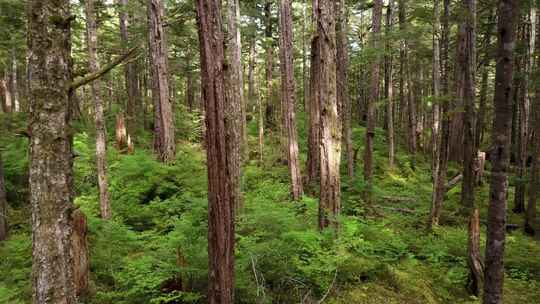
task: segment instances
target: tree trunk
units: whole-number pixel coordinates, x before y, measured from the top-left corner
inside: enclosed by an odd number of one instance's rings
[[[391,54],[393,46],[391,41],[388,38],[386,47],[388,54],[385,58],[386,68],[386,92],[387,102],[386,106],[387,124],[388,151],[389,167],[392,168],[394,167],[395,154],[394,131],[394,118],[393,73],[393,59]],[[392,30],[393,22],[393,10],[394,8],[393,1],[390,1],[387,10],[386,19],[387,17],[386,24],[387,28],[386,29],[387,36],[389,36]]]
[[[138,84],[138,67],[136,61],[133,60],[125,64],[125,84],[128,95],[126,107],[126,116],[127,130],[130,137],[134,136],[137,126],[137,117],[138,107],[141,102],[141,96]],[[120,30],[120,36],[123,47],[130,45],[128,28],[130,20],[129,16],[127,12],[128,0],[117,0],[120,8],[119,16]]]
[[[75,289],[73,269],[73,250],[71,242],[72,232],[73,192],[73,167],[72,132],[70,125],[70,102],[69,89],[71,82],[71,52],[70,26],[71,18],[69,1],[65,0],[51,1],[33,0],[28,2],[28,38],[28,48],[31,55],[29,62],[31,67],[30,96],[30,159],[29,170],[30,200],[32,207],[32,228],[33,250],[32,273],[33,303],[75,304],[77,300]]]
[[[9,113],[13,112],[12,96],[11,93],[7,74],[6,72],[4,78],[0,80],[0,90],[4,93],[4,97],[2,105],[3,112],[5,113]]]
[[[367,116],[366,141],[364,155],[364,179],[366,183],[365,202],[372,203],[373,178],[373,155],[376,119],[375,112],[376,111],[375,104],[378,100],[379,96],[380,66],[379,59],[375,59],[371,65],[371,72],[370,95],[367,106]],[[372,49],[378,49],[379,45],[381,27],[382,9],[382,0],[375,0],[373,9],[372,30]]]
[[[525,210],[525,202],[526,184],[524,180],[526,176],[527,166],[527,149],[529,145],[529,95],[529,76],[534,58],[533,55],[534,50],[535,36],[536,16],[536,8],[532,7],[530,11],[529,19],[526,25],[526,29],[523,34],[523,39],[527,47],[527,51],[522,60],[523,66],[523,71],[520,89],[518,106],[519,110],[519,128],[518,132],[516,162],[517,160],[517,178],[515,190],[513,213],[523,213]]]
[[[147,4],[149,39],[149,46],[152,86],[152,95],[154,106],[155,127],[154,134],[154,148],[160,161],[166,163],[174,162],[176,149],[173,109],[169,97],[168,55],[168,51],[166,35],[163,25],[164,19],[164,6],[162,0],[148,0]]]
[[[352,139],[352,107],[349,94],[348,85],[348,40],[347,35],[348,31],[347,8],[344,0],[335,1],[336,5],[336,14],[337,18],[336,23],[336,35],[337,39],[336,43],[337,59],[337,81],[338,105],[341,110],[341,115],[343,123],[343,134],[347,155],[347,174],[351,180],[354,176],[354,155]]]
[[[315,4],[317,12],[317,34],[319,38],[319,48],[320,54],[318,68],[319,68],[317,85],[320,108],[320,188],[319,215],[319,229],[323,229],[327,227],[331,224],[337,228],[337,219],[340,209],[340,173],[339,175],[341,152],[341,124],[338,116],[336,66],[336,55],[335,43],[336,39],[335,24],[335,10],[334,3],[327,1],[317,1]]]
[[[107,175],[106,132],[106,128],[104,118],[104,107],[101,95],[101,84],[100,80],[94,80],[91,85],[93,102],[94,102],[94,111],[96,134],[96,160],[101,217],[107,220],[111,218],[111,208],[109,199]],[[94,0],[85,0],[86,25],[87,33],[87,42],[89,67],[89,71],[92,73],[99,71],[98,50],[96,14]]]
[[[2,158],[0,152],[0,241],[6,240],[8,233],[8,226],[7,209],[8,205],[7,204],[6,189],[5,184]]]
[[[193,77],[192,69],[191,64],[191,60],[188,55],[186,66],[186,100],[189,112],[193,112],[195,105],[195,101]]]
[[[316,181],[319,176],[320,164],[320,123],[319,82],[320,67],[319,66],[321,61],[320,54],[320,37],[315,33],[311,43],[310,89],[309,114],[309,131],[308,140],[307,171],[307,177],[306,184],[311,187]],[[315,13],[314,18],[317,18]],[[314,8],[314,13],[316,12]]]
[[[209,267],[208,278],[208,304],[229,304],[234,303],[234,250],[235,234],[234,230],[235,208],[235,195],[231,192],[232,177],[229,173],[230,164],[228,155],[225,116],[227,104],[225,88],[225,59],[220,7],[221,0],[196,0],[197,8],[200,48],[202,89],[205,102],[206,122],[207,163],[208,171],[208,244]]]
[[[486,249],[485,253],[486,261],[484,292],[484,304],[503,304],[503,290],[504,270],[503,261],[505,244],[506,222],[506,199],[508,187],[507,173],[509,164],[512,97],[512,83],[514,63],[513,57],[515,41],[515,28],[519,6],[519,1],[513,0],[501,0],[498,4],[498,50],[497,48],[494,106],[494,113],[492,135],[492,151],[491,156],[492,170],[490,188],[490,200],[488,210],[488,219]]]
[[[231,176],[231,187],[237,207],[241,207],[241,187],[240,183],[241,173],[242,147],[244,144],[244,111],[242,110],[243,98],[243,81],[241,57],[241,45],[239,29],[239,19],[240,17],[238,0],[227,0],[228,14],[227,13],[228,28],[226,56],[228,64],[225,70],[226,76],[226,86],[225,86],[227,97],[225,126],[227,133],[228,143],[227,150],[228,154],[229,172]]]
[[[266,129],[274,131],[276,124],[275,110],[273,102],[273,57],[274,57],[273,50],[272,24],[273,24],[272,18],[271,11],[273,0],[266,0],[264,10],[266,26],[265,31],[266,64],[266,69],[265,73],[266,77],[266,97],[265,120],[265,125]]]
[[[11,78],[13,103],[13,108],[14,112],[19,112],[20,110],[20,102],[18,86],[18,82],[17,63],[17,59],[15,54],[15,50],[13,50],[12,61],[12,65]]]
[[[433,96],[432,119],[432,137],[431,141],[432,149],[432,177],[434,186],[433,197],[433,202],[435,201],[435,197],[436,191],[435,192],[437,178],[439,169],[440,153],[439,142],[440,144],[440,109],[439,105],[440,99],[440,79],[441,75],[440,68],[440,48],[439,44],[440,34],[440,0],[434,0],[434,11],[433,34],[433,53],[432,72],[433,90],[432,94]]]
[[[71,241],[73,248],[73,271],[75,288],[77,296],[83,296],[88,292],[89,284],[89,278],[90,264],[87,237],[88,232],[86,215],[79,209],[77,209],[73,212],[72,221],[73,231]]]
[[[428,225],[428,230],[439,224],[439,220],[446,191],[445,187],[448,163],[449,155],[450,119],[448,116],[449,108],[448,96],[449,94],[449,83],[448,79],[449,71],[449,62],[448,58],[449,44],[449,30],[450,0],[444,0],[444,9],[442,21],[441,44],[441,85],[442,93],[445,98],[441,100],[442,104],[440,117],[442,121],[439,147],[439,160],[437,176],[434,182],[434,193]]]
[[[303,193],[302,179],[300,170],[299,153],[297,138],[295,111],[295,89],[293,47],[292,3],[291,0],[280,0],[280,23],[281,27],[280,40],[280,55],[282,82],[281,81],[282,95],[282,106],[286,132],[287,132],[287,154],[288,164],[291,180],[291,191],[294,201],[300,200]]]

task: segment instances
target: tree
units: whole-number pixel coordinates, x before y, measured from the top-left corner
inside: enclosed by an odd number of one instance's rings
[[[289,0],[280,0],[280,49],[282,105],[285,127],[287,135],[287,155],[289,171],[291,179],[291,192],[294,200],[300,200],[303,193],[302,179],[300,170],[299,153],[297,138],[295,111],[295,97],[293,43],[292,8],[292,2]]]
[[[475,117],[475,81],[476,53],[475,49],[476,35],[476,0],[462,0],[460,11],[464,12],[463,19],[458,31],[457,70],[460,75],[459,78],[463,80],[463,85],[458,87],[463,92],[458,92],[458,96],[463,96],[464,111],[463,120],[463,177],[461,197],[461,204],[469,218],[468,241],[468,263],[470,272],[469,277],[469,290],[473,295],[478,295],[483,278],[483,266],[480,253],[480,227],[479,212],[475,202],[475,162],[478,153],[476,147],[474,121]]]
[[[340,208],[340,174],[339,174],[341,154],[341,136],[342,128],[338,115],[336,65],[336,55],[335,43],[336,39],[335,24],[335,9],[334,4],[330,1],[316,1],[317,19],[317,32],[319,47],[318,79],[315,84],[318,88],[318,97],[320,108],[320,136],[320,189],[319,212],[319,227],[321,230],[327,227],[332,223],[335,227],[337,224],[335,217],[339,216]]]
[[[387,39],[386,52],[389,53],[385,56],[386,80],[386,92],[387,102],[386,106],[387,124],[388,155],[389,167],[394,168],[395,153],[394,126],[394,113],[393,68],[392,44],[390,36],[393,25],[393,19],[394,1],[390,0],[387,8],[386,19],[386,31]]]
[[[366,187],[366,201],[370,203],[372,199],[373,177],[373,150],[375,134],[376,114],[375,104],[379,97],[380,66],[379,59],[375,59],[371,64],[371,73],[370,94],[367,106],[367,116],[366,141],[364,155],[364,179],[367,184]],[[382,0],[375,0],[373,8],[372,31],[372,48],[376,50],[379,46],[382,12]]]
[[[320,93],[319,88],[320,62],[321,62],[320,53],[320,38],[317,31],[317,26],[318,14],[316,0],[313,3],[313,19],[312,25],[314,34],[313,35],[311,43],[310,73],[309,90],[309,105],[308,109],[309,113],[308,144],[307,162],[306,167],[307,169],[306,184],[310,186],[315,183],[315,182],[319,176],[320,164],[320,108],[319,97]]]
[[[101,216],[104,219],[111,219],[111,208],[109,199],[107,175],[106,132],[106,128],[104,118],[104,108],[101,96],[101,88],[100,81],[97,80],[91,83],[92,97],[94,105],[94,113],[96,133],[96,162],[97,168],[100,206]],[[89,70],[92,74],[100,70],[97,55],[98,45],[96,15],[94,0],[85,0],[86,25],[87,35],[87,46]]]
[[[0,154],[0,241],[4,241],[7,237],[8,231],[7,206],[6,190],[5,185],[3,166],[1,152]]]
[[[166,34],[163,27],[164,17],[164,8],[162,0],[148,0],[147,4],[149,39],[149,46],[152,86],[152,95],[154,106],[154,123],[155,127],[154,132],[154,148],[161,162],[168,163],[174,161],[176,148],[174,124],[172,105],[169,99],[168,49]]]
[[[449,62],[448,58],[450,29],[449,25],[450,7],[450,0],[443,0],[444,8],[442,21],[441,44],[441,86],[443,97],[441,108],[441,133],[439,137],[439,154],[437,176],[434,182],[434,193],[432,199],[432,205],[427,229],[431,229],[439,224],[439,220],[446,191],[446,186],[445,188],[449,156],[450,121],[449,116],[449,104],[447,100],[449,93]]]
[[[435,195],[436,193],[435,188],[439,169],[440,149],[439,145],[440,141],[439,139],[440,135],[440,109],[439,105],[440,99],[440,80],[441,76],[440,65],[440,46],[439,42],[440,38],[440,0],[434,0],[433,35],[433,51],[432,74],[433,95],[432,118],[432,165],[434,188],[433,195],[433,203],[435,200]]]
[[[202,90],[206,114],[206,135],[208,178],[208,253],[209,261],[208,284],[208,304],[228,304],[234,302],[234,250],[235,234],[234,229],[235,197],[231,190],[232,178],[228,171],[230,167],[227,155],[227,142],[225,126],[225,112],[227,104],[225,88],[225,80],[223,38],[220,8],[221,0],[197,0],[196,4],[198,21],[200,47]]]
[[[33,303],[51,303],[55,304],[76,303],[76,298],[72,265],[73,255],[71,240],[72,233],[71,216],[73,209],[73,167],[72,133],[70,126],[70,86],[71,82],[70,31],[70,0],[53,1],[31,0],[28,4],[28,45],[31,55],[29,59],[31,73],[30,82],[30,107],[31,123],[29,127],[30,139],[30,163],[29,167],[30,197],[32,208],[32,237],[33,241],[32,262]]]
[[[141,96],[139,88],[138,66],[136,61],[131,61],[125,65],[125,84],[128,95],[126,107],[126,114],[127,130],[129,138],[133,138],[137,125],[136,119],[138,106],[141,102]],[[123,46],[127,46],[130,45],[130,37],[129,33],[130,19],[128,12],[128,0],[118,0],[119,12],[120,38]]]
[[[225,125],[228,139],[227,144],[227,148],[230,168],[229,173],[232,181],[231,188],[235,197],[235,202],[240,206],[241,198],[241,173],[242,147],[244,144],[245,121],[243,107],[243,84],[241,54],[241,45],[239,29],[239,5],[236,0],[227,0],[228,13],[227,18],[228,29],[226,54],[227,58],[226,81],[225,85],[227,97]]]
[[[503,261],[505,245],[506,220],[508,177],[507,175],[510,155],[510,134],[512,114],[512,82],[514,66],[514,60],[515,28],[519,6],[519,0],[500,0],[498,4],[498,46],[496,60],[495,92],[494,99],[494,113],[492,133],[492,147],[491,158],[492,170],[490,188],[490,198],[488,210],[488,218],[485,260],[485,271],[484,294],[483,299],[485,304],[498,304],[503,303],[503,290],[504,270]]]

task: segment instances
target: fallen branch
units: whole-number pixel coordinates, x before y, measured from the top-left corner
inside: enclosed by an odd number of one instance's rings
[[[337,277],[338,269],[336,268],[333,280],[331,284],[328,289],[324,295],[317,303],[318,304],[319,304],[323,303],[326,298],[330,292],[335,282]]]
[[[458,174],[458,175],[452,178],[445,186],[445,192],[447,192],[451,190],[453,188],[463,179],[463,175],[462,174]]]
[[[99,78],[104,75],[117,66],[135,54],[139,47],[135,46],[122,55],[119,56],[101,68],[100,70],[90,74],[84,75],[86,76],[76,78],[70,86],[70,90],[74,91],[79,87],[87,84]]]

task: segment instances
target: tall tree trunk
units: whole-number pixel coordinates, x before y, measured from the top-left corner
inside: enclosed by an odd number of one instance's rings
[[[276,124],[275,109],[273,99],[273,56],[274,58],[273,49],[273,38],[272,34],[273,30],[272,9],[273,0],[266,0],[264,10],[266,26],[265,31],[266,64],[266,69],[265,73],[266,77],[266,97],[265,120],[265,125],[266,129],[271,130],[275,129]]]
[[[100,207],[101,217],[107,220],[111,218],[111,208],[109,199],[107,175],[106,128],[104,118],[104,107],[101,92],[101,84],[100,80],[96,80],[91,84],[93,103],[94,101],[94,111],[96,134],[96,160],[98,180]],[[98,48],[96,14],[94,0],[84,0],[85,6],[88,56],[89,60],[89,70],[92,74],[100,69],[97,54]]]
[[[88,293],[89,285],[89,279],[90,263],[87,236],[88,232],[87,221],[86,217],[80,209],[75,209],[72,215],[72,223],[73,231],[71,241],[73,249],[73,271],[75,290],[77,296],[83,296]]]
[[[366,202],[371,203],[372,199],[373,181],[373,154],[375,134],[376,114],[375,104],[378,100],[379,96],[380,66],[379,58],[376,58],[371,65],[371,72],[370,95],[367,106],[367,116],[366,141],[364,155],[364,179],[366,183],[366,187],[365,198]],[[382,9],[382,0],[375,0],[373,8],[372,31],[371,43],[373,49],[377,49],[379,45],[381,27]]]
[[[281,70],[282,106],[286,132],[287,132],[287,152],[288,164],[291,180],[291,192],[294,200],[299,201],[303,193],[302,179],[300,170],[299,153],[297,138],[295,111],[295,89],[293,47],[292,3],[291,0],[280,0],[280,23],[281,27],[280,40],[280,54]]]
[[[405,65],[406,57],[406,41],[404,38],[400,40],[400,60],[399,64],[400,68],[399,77],[399,111],[400,115],[399,120],[400,129],[403,134],[406,134],[407,126],[406,122],[407,113],[406,109],[407,105],[406,86],[406,63]],[[399,28],[401,32],[405,32],[406,28],[406,13],[405,0],[398,0],[398,8]],[[408,140],[406,144],[409,144]]]
[[[513,213],[523,213],[525,210],[525,202],[526,184],[524,180],[526,176],[527,166],[527,152],[529,145],[529,95],[529,76],[534,58],[533,55],[534,50],[535,36],[536,16],[536,8],[532,7],[528,16],[529,20],[526,23],[526,29],[523,34],[523,39],[527,48],[527,52],[521,61],[523,64],[523,72],[519,90],[520,90],[518,106],[519,108],[519,126],[517,144],[518,144],[516,157],[517,163],[517,178],[515,190]]]
[[[15,52],[15,50],[13,50],[12,59],[12,66],[11,77],[13,104],[13,108],[14,112],[19,112],[20,110],[20,102],[18,86],[18,79],[17,64],[17,60]]]
[[[525,219],[525,232],[530,235],[535,235],[537,227],[535,227],[536,223],[536,215],[537,211],[536,204],[539,196],[540,186],[540,87],[537,86],[532,99],[531,110],[531,127],[532,139],[532,166],[530,176],[530,181],[528,194],[528,201]],[[531,39],[535,39],[535,43],[531,46],[535,48],[533,54],[533,48],[531,48],[531,54],[538,56],[540,53],[540,36],[536,36],[536,30],[535,26],[532,26],[531,29],[534,34],[531,33]],[[535,69],[531,70],[531,75],[534,75],[535,78],[540,76],[539,62],[537,60],[534,64]]]
[[[388,53],[385,58],[386,72],[386,92],[387,102],[386,106],[387,124],[388,151],[389,167],[392,168],[394,167],[395,154],[394,131],[394,107],[393,80],[393,57],[391,52],[393,47],[392,43],[389,38],[387,38],[387,43],[386,48]],[[393,1],[390,1],[387,9],[386,20],[386,31],[387,37],[389,37],[392,30],[393,22],[393,13],[394,5]]]
[[[150,61],[152,84],[152,95],[154,106],[155,127],[154,134],[154,148],[160,161],[167,163],[173,162],[175,158],[176,144],[175,140],[174,119],[172,105],[169,99],[168,53],[166,34],[163,27],[164,17],[164,6],[162,0],[148,0],[147,5],[148,20]]]
[[[519,0],[501,0],[498,4],[498,45],[496,61],[496,67],[493,126],[492,131],[492,151],[491,156],[492,170],[490,188],[490,198],[488,210],[488,222],[487,229],[484,294],[483,299],[485,304],[503,304],[503,290],[504,270],[503,261],[505,245],[507,199],[508,181],[507,175],[510,155],[510,137],[512,98],[512,83],[514,63],[515,28],[519,6]]]
[[[338,116],[336,55],[335,43],[336,39],[335,24],[335,9],[334,4],[330,1],[317,1],[316,8],[318,12],[317,17],[317,34],[319,38],[320,56],[318,76],[318,83],[320,111],[320,190],[319,213],[319,227],[321,230],[327,227],[331,224],[337,228],[337,217],[340,211],[340,181],[341,135],[342,130],[340,120]]]
[[[7,207],[8,207],[7,203],[6,190],[4,177],[4,173],[2,157],[0,152],[0,241],[6,240],[8,233],[8,228]]]
[[[303,0],[302,13],[303,18],[302,25],[302,74],[303,96],[303,101],[304,111],[307,112],[309,107],[309,83],[307,67],[307,55],[308,49],[307,51],[306,35],[308,19],[307,12],[307,4],[306,0]]]
[[[131,61],[125,64],[125,84],[128,95],[126,107],[126,116],[127,130],[130,137],[133,137],[137,128],[137,117],[138,107],[141,102],[141,98],[138,83],[138,66],[136,61]],[[128,8],[128,0],[117,0],[120,8],[119,16],[120,28],[120,36],[122,45],[127,47],[130,43],[129,26],[130,18],[127,12]]]
[[[13,110],[12,97],[9,82],[8,74],[6,71],[4,78],[0,80],[0,90],[4,93],[4,97],[2,107],[4,113],[11,113]]]
[[[206,120],[206,131],[208,182],[208,255],[209,259],[208,284],[208,304],[234,304],[234,250],[235,234],[234,230],[235,208],[235,195],[231,192],[232,177],[229,173],[230,167],[227,148],[228,143],[225,119],[226,107],[227,107],[224,64],[225,60],[223,45],[224,40],[222,30],[220,6],[221,0],[196,0],[197,8],[200,48],[202,89],[205,102]]]
[[[32,231],[33,247],[32,273],[33,303],[73,304],[77,303],[72,265],[73,261],[71,216],[73,211],[73,167],[72,132],[70,125],[70,104],[69,87],[71,83],[71,52],[70,24],[71,20],[70,3],[66,0],[51,1],[31,0],[28,4],[28,48],[31,55],[29,62],[31,66],[30,97],[30,157],[29,171],[30,199],[32,207]]]
[[[241,57],[241,45],[239,27],[239,5],[238,0],[227,0],[228,13],[227,14],[228,28],[226,56],[228,64],[225,70],[226,76],[226,91],[227,97],[225,126],[228,140],[227,142],[229,173],[231,176],[231,190],[237,205],[236,207],[240,207],[241,203],[241,186],[240,182],[241,174],[242,147],[245,143],[244,140],[244,132],[245,122],[243,107],[243,81]]]
[[[449,48],[449,30],[450,0],[443,0],[444,9],[442,21],[441,44],[441,85],[442,93],[444,97],[441,101],[441,133],[439,137],[439,160],[437,176],[435,181],[433,198],[428,225],[428,229],[432,229],[433,227],[438,225],[442,209],[442,205],[444,200],[444,196],[446,192],[446,179],[449,155],[450,121],[448,116],[449,108],[449,102],[447,101],[449,93],[449,62],[448,58]]]
[[[193,112],[195,105],[195,99],[194,82],[191,64],[191,60],[188,55],[186,66],[186,99],[189,112]]]
[[[315,30],[314,35],[311,42],[310,89],[309,98],[310,96],[308,111],[309,109],[309,120],[308,151],[306,168],[307,166],[307,177],[306,184],[312,186],[319,176],[320,164],[320,124],[319,81],[321,59],[320,50],[320,38]],[[313,24],[314,30],[317,27],[316,22],[317,18],[316,2],[313,2]]]
[[[464,134],[463,135],[463,177],[461,197],[461,203],[463,208],[470,218],[470,223],[468,227],[468,252],[469,280],[468,288],[469,292],[477,296],[479,295],[483,279],[483,268],[482,259],[480,253],[480,244],[479,213],[478,208],[475,202],[475,162],[477,155],[474,127],[476,55],[475,45],[476,39],[476,0],[463,0],[461,5],[462,11],[467,12],[459,28],[458,39],[463,41],[462,48],[458,48],[457,61],[458,59],[458,72],[463,80],[463,102],[464,106],[463,127]]]
[[[432,112],[432,137],[431,141],[432,147],[432,177],[434,186],[433,197],[433,202],[435,201],[436,187],[436,181],[439,169],[440,151],[439,142],[440,144],[440,109],[439,105],[440,99],[440,79],[441,75],[440,66],[440,47],[439,43],[440,37],[440,0],[434,0],[434,11],[433,34],[433,51],[432,74],[433,103]]]
[[[343,137],[347,154],[347,174],[351,180],[354,176],[354,155],[352,139],[352,105],[350,99],[348,87],[348,42],[347,35],[348,31],[347,8],[344,0],[335,1],[336,5],[336,14],[337,18],[336,23],[336,35],[337,39],[336,43],[337,59],[337,88],[338,104],[341,109],[341,113],[343,124]]]

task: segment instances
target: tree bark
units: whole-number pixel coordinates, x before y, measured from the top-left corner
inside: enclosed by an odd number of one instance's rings
[[[136,61],[131,61],[125,65],[125,84],[128,95],[126,107],[126,127],[130,137],[134,136],[137,128],[137,117],[138,107],[141,102],[141,96],[138,84],[138,66]],[[130,17],[127,11],[128,0],[117,0],[120,8],[119,16],[120,30],[120,36],[123,47],[130,45],[129,28]]]
[[[440,99],[440,79],[441,75],[440,68],[440,47],[439,43],[440,35],[440,0],[434,0],[434,11],[433,34],[433,51],[432,74],[433,103],[432,112],[432,174],[432,178],[434,183],[433,202],[435,201],[435,195],[436,193],[435,188],[439,169],[440,149],[439,145],[440,141],[440,109],[439,105]]]
[[[505,245],[506,221],[506,200],[508,184],[507,174],[509,165],[512,98],[512,83],[514,64],[513,56],[515,41],[515,28],[519,6],[519,0],[501,0],[498,4],[498,45],[496,61],[496,67],[493,126],[492,133],[492,151],[491,156],[492,170],[490,188],[490,198],[488,210],[488,220],[485,259],[486,266],[485,273],[484,294],[483,298],[485,304],[503,304],[503,290],[504,270],[503,261]]]
[[[163,25],[164,19],[164,6],[162,0],[148,0],[147,4],[149,39],[149,46],[152,86],[152,95],[154,106],[155,127],[154,134],[154,148],[160,161],[166,163],[174,162],[176,149],[173,109],[169,97],[168,53],[168,49],[166,35]]]
[[[351,180],[354,176],[354,155],[352,139],[352,106],[349,94],[348,85],[348,40],[347,35],[348,31],[347,8],[346,4],[344,0],[335,1],[336,5],[336,14],[337,18],[336,23],[336,35],[337,39],[336,43],[337,59],[337,79],[338,104],[341,109],[341,115],[343,123],[343,137],[347,154],[347,174]]]
[[[266,27],[265,30],[265,37],[266,59],[266,69],[265,73],[266,81],[266,97],[265,120],[265,128],[268,130],[274,130],[276,125],[275,109],[273,99],[273,56],[274,58],[273,49],[273,39],[272,35],[273,29],[272,13],[271,15],[273,0],[266,0],[264,10]]]
[[[4,173],[2,157],[0,152],[0,242],[6,240],[8,235],[8,222],[7,207],[8,207],[7,203],[6,190],[4,177]]]
[[[309,113],[309,132],[308,139],[307,172],[307,177],[306,184],[310,186],[314,184],[319,176],[320,164],[320,114],[319,91],[320,59],[320,38],[316,32],[311,42],[310,90]],[[314,20],[318,19],[317,15],[316,6],[314,8]],[[314,28],[316,28],[316,22],[314,21]]]
[[[72,231],[73,193],[73,167],[72,132],[70,126],[70,101],[69,90],[71,81],[70,32],[70,24],[72,20],[69,1],[65,0],[53,1],[33,0],[28,2],[28,48],[31,55],[29,62],[31,71],[30,84],[30,159],[29,170],[30,200],[32,207],[32,228],[33,250],[32,272],[33,304],[77,304],[73,271],[73,253],[71,241]]]
[[[111,218],[111,209],[109,199],[107,175],[106,132],[106,128],[104,118],[104,107],[101,92],[101,82],[98,80],[94,80],[91,85],[93,102],[94,102],[94,113],[96,133],[96,161],[98,180],[100,207],[101,217],[107,220]],[[98,48],[96,14],[94,0],[84,0],[86,19],[87,41],[89,70],[92,74],[100,69],[98,59]]]
[[[386,106],[387,124],[388,156],[389,162],[388,166],[392,168],[394,167],[395,155],[394,130],[394,116],[393,71],[393,61],[392,50],[393,46],[391,41],[387,38],[387,43],[386,47],[388,53],[385,58],[386,68],[386,88],[387,102]],[[393,12],[394,6],[393,1],[390,1],[387,8],[386,21],[386,31],[388,37],[392,31],[393,23]]]
[[[318,84],[320,111],[320,188],[319,215],[319,229],[323,229],[332,224],[336,229],[337,225],[337,217],[340,211],[340,182],[341,136],[342,127],[338,116],[336,55],[335,43],[336,39],[335,24],[335,9],[334,4],[330,1],[317,1],[316,5],[317,13],[317,34],[319,38],[320,56],[318,76]]]
[[[227,98],[225,127],[227,132],[228,144],[227,148],[229,165],[229,172],[231,175],[231,189],[235,198],[234,200],[237,204],[237,209],[241,204],[241,186],[240,182],[241,176],[241,163],[243,151],[242,146],[245,144],[244,139],[244,132],[245,122],[243,107],[243,81],[241,55],[241,45],[239,27],[239,19],[240,17],[238,0],[227,0],[228,14],[227,13],[228,28],[226,56],[227,56],[227,65],[225,70],[226,76],[226,88]]]
[[[17,61],[15,50],[13,50],[12,55],[12,62],[11,79],[13,103],[13,108],[14,112],[19,112],[20,110],[20,101],[18,85]]]
[[[73,271],[75,288],[77,296],[83,296],[88,293],[90,265],[88,244],[87,239],[88,230],[86,217],[80,209],[77,209],[73,212],[72,219],[73,232],[71,240],[73,248]]]
[[[450,0],[444,0],[443,4],[444,8],[442,21],[441,42],[441,85],[442,93],[445,98],[441,102],[441,130],[439,148],[439,160],[437,176],[434,182],[434,193],[429,220],[428,225],[428,229],[432,229],[433,227],[438,225],[442,209],[446,187],[445,187],[449,155],[450,121],[448,114],[449,106],[447,99],[449,92],[449,83],[448,79],[449,71],[449,62],[448,58],[449,44],[449,27],[450,5]]]
[[[225,88],[225,58],[223,46],[224,38],[223,38],[220,6],[221,0],[197,0],[196,4],[197,8],[200,47],[202,90],[205,102],[206,120],[207,165],[208,169],[208,242],[209,269],[208,276],[208,304],[229,304],[234,303],[234,249],[235,235],[234,231],[235,205],[235,197],[231,190],[232,180],[229,171],[230,166],[228,157],[225,115],[227,104]]]
[[[299,153],[297,138],[295,111],[295,89],[293,47],[292,3],[291,0],[280,0],[280,23],[281,27],[280,44],[281,79],[282,97],[282,106],[286,132],[287,132],[287,155],[289,171],[291,179],[291,191],[293,199],[296,201],[300,200],[303,193],[302,179],[300,170]]]
[[[367,106],[367,116],[366,141],[364,155],[364,179],[366,183],[365,202],[372,203],[373,178],[373,154],[375,134],[376,114],[375,104],[378,100],[379,96],[380,66],[379,60],[377,57],[371,64],[371,73],[370,94]],[[379,45],[381,27],[382,9],[382,0],[375,0],[373,8],[372,31],[371,43],[373,49],[377,49]]]

